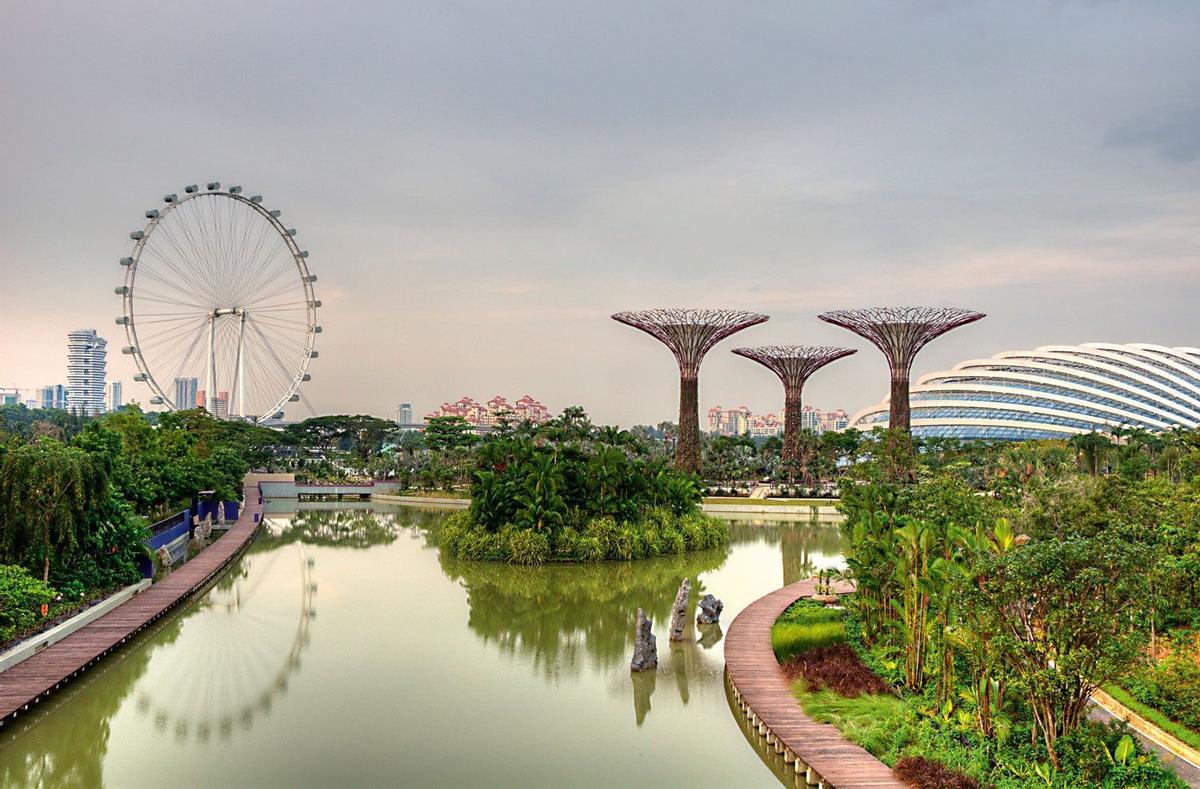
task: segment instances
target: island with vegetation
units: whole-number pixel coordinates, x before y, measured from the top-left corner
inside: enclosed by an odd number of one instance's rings
[[[450,515],[441,528],[440,547],[449,557],[536,565],[551,561],[593,562],[607,560],[630,560],[724,547],[730,539],[725,523],[700,512],[701,486],[697,476],[671,467],[665,458],[651,456],[649,448],[631,433],[613,428],[596,428],[582,415],[568,414],[545,425],[498,430],[475,448],[470,510]]]

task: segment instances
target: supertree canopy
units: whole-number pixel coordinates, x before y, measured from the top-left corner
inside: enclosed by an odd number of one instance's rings
[[[766,321],[769,316],[740,310],[665,308],[646,310],[619,312],[611,316],[614,320],[632,326],[648,333],[666,345],[676,357],[681,377],[678,434],[675,465],[680,469],[698,473],[701,469],[698,403],[698,371],[705,354],[720,341],[745,328]]]
[[[890,370],[889,427],[910,431],[909,383],[912,364],[918,351],[935,338],[955,328],[982,319],[986,314],[958,308],[910,307],[878,307],[826,312],[819,316],[821,320],[846,328],[871,341],[885,354]]]
[[[783,383],[785,394],[783,445],[781,455],[785,471],[791,476],[797,463],[802,463],[800,448],[800,435],[802,416],[802,389],[809,377],[817,370],[833,361],[855,353],[853,349],[823,346],[765,346],[736,348],[732,352],[758,362],[775,373]],[[805,469],[807,477],[807,464],[803,464]]]

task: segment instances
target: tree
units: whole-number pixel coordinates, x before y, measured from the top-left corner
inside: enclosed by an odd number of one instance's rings
[[[97,458],[78,448],[67,447],[53,440],[44,439],[35,444],[21,446],[5,451],[0,469],[0,554],[40,570],[43,582],[49,580],[52,559],[69,555],[79,547],[87,517],[109,493],[107,476]]]
[[[1128,568],[1150,566],[1151,553],[1147,546],[1115,527],[1107,527],[1092,535],[1063,534],[1034,539],[1018,549],[984,555],[976,571],[978,601],[996,633],[995,648],[1008,672],[1025,697],[1054,766],[1058,769],[1057,740],[1077,728],[1085,720],[1088,701],[1096,688],[1127,670],[1144,642],[1144,632],[1136,625],[1146,616],[1149,590],[1145,575]]]
[[[427,420],[426,427],[423,435],[425,446],[431,450],[440,452],[455,448],[470,446],[476,442],[476,438],[472,432],[470,424],[461,416],[447,416],[445,417],[433,417]]]

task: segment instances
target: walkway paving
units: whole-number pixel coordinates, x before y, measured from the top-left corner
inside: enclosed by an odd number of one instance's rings
[[[258,489],[259,477],[251,474],[244,479],[245,504],[238,519],[228,532],[195,557],[161,581],[104,616],[26,660],[0,673],[0,727],[31,707],[194,594],[203,589],[242,553],[256,532],[263,508]]]
[[[792,693],[790,683],[776,659],[771,646],[771,629],[778,616],[795,600],[815,594],[815,579],[809,579],[785,587],[761,598],[743,610],[733,621],[725,637],[726,673],[739,707],[766,740],[800,774],[805,774],[809,783],[840,789],[855,787],[904,787],[887,766],[861,747],[844,738],[834,725],[818,723],[806,715]],[[847,584],[838,584],[837,591],[845,594],[853,589]]]

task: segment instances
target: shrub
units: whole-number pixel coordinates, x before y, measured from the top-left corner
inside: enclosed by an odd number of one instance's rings
[[[611,516],[594,517],[580,531],[568,525],[555,530],[538,530],[515,524],[507,524],[495,530],[475,521],[471,512],[456,512],[444,519],[438,533],[439,547],[447,556],[467,560],[504,561],[521,564],[539,564],[549,561],[573,561],[632,560],[683,552],[690,545],[700,548],[709,548],[725,544],[729,538],[728,528],[717,519],[697,514],[681,518],[666,510],[658,510],[640,521],[620,523]],[[692,535],[690,541],[684,538],[685,529]]]
[[[585,562],[594,562],[604,560],[604,554],[599,542],[595,537],[589,536],[581,536],[576,543],[573,558]]]
[[[507,532],[507,560],[512,563],[533,566],[543,564],[548,558],[550,554],[549,541],[545,534],[528,530],[512,530]]]
[[[660,539],[663,554],[676,554],[683,553],[686,548],[684,537],[677,529],[672,527],[663,529]]]
[[[42,605],[50,604],[56,591],[40,580],[33,577],[22,567],[11,565],[0,565],[0,641],[7,641],[19,633],[36,625],[41,618],[40,609]]]
[[[921,756],[906,756],[897,761],[893,768],[896,777],[913,787],[924,789],[978,789],[978,782],[968,776],[953,771],[939,762]]]
[[[618,539],[618,528],[615,520],[609,516],[591,519],[585,529],[585,535],[596,540],[604,557],[615,556]]]
[[[1163,660],[1151,669],[1127,676],[1122,683],[1138,701],[1161,711],[1170,718],[1196,732],[1200,732],[1200,662],[1186,653],[1178,653]]]
[[[793,679],[800,678],[804,680],[806,688],[813,691],[829,689],[847,698],[853,698],[863,694],[885,694],[890,692],[890,686],[870,670],[859,658],[856,652],[847,644],[836,644],[829,646],[821,646],[802,653],[784,664],[785,673]]]

